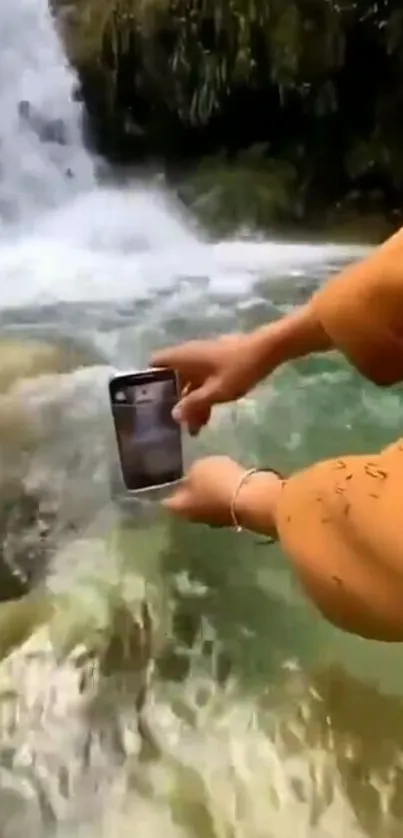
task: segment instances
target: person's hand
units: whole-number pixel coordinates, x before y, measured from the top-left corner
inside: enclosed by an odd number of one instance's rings
[[[222,527],[231,525],[231,504],[234,493],[245,471],[243,467],[228,457],[224,456],[210,456],[193,463],[187,475],[172,495],[163,502],[164,506],[171,511],[190,521]]]
[[[227,456],[211,456],[194,462],[186,477],[170,497],[163,502],[166,509],[189,521],[217,527],[232,526],[231,506],[236,493],[236,515],[239,523],[249,529],[270,535],[275,528],[276,504],[283,481],[275,474],[270,472],[259,472],[252,475],[240,486],[242,478],[247,470]]]
[[[173,368],[178,373],[182,390],[182,397],[173,413],[175,420],[187,425],[190,433],[195,434],[209,421],[212,407],[216,404],[234,401],[243,396],[258,383],[260,377],[256,356],[255,342],[252,336],[240,334],[208,340],[194,340],[177,347],[173,347],[156,352],[151,360],[153,366]]]
[[[324,330],[311,303],[307,303],[289,314],[248,334],[230,335],[216,339],[191,341],[179,346],[157,351],[152,358],[152,366],[174,369],[178,373],[182,390],[182,396],[173,415],[176,420],[188,426],[190,433],[197,433],[209,420],[212,407],[216,404],[234,401],[246,394],[260,381],[283,363],[316,352],[329,351],[333,346],[332,341]]]

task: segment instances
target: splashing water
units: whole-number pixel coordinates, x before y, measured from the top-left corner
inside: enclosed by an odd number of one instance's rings
[[[322,623],[305,602],[279,552],[267,553],[230,533],[207,533],[166,520],[153,507],[124,516],[109,502],[108,475],[113,446],[105,389],[110,368],[145,365],[152,346],[186,337],[252,327],[300,302],[325,275],[363,251],[359,249],[247,240],[207,243],[193,222],[160,185],[136,182],[105,189],[95,183],[94,162],[81,141],[81,111],[73,96],[75,78],[66,61],[45,0],[2,0],[0,7],[0,323],[3,334],[88,347],[92,359],[69,370],[14,384],[7,405],[23,405],[38,434],[25,449],[0,440],[2,466],[10,464],[27,491],[49,498],[57,510],[56,543],[46,583],[24,599],[0,606],[0,830],[2,838],[69,836],[124,838],[135,830],[139,838],[286,838],[393,837],[400,833],[401,704],[366,684],[368,677],[382,679],[386,692],[402,694],[400,652],[338,635]],[[378,445],[398,432],[402,406],[399,394],[376,394],[343,365],[327,361],[282,371],[254,397],[218,412],[199,450],[222,450],[251,462],[269,461],[290,470],[324,454]]]

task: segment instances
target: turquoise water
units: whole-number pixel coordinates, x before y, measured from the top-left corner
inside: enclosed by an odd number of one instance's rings
[[[144,366],[156,345],[258,325],[301,303],[324,278],[363,253],[363,249],[242,237],[210,243],[177,201],[161,188],[161,178],[105,184],[97,183],[97,163],[82,143],[80,106],[73,94],[76,81],[66,62],[46,0],[2,0],[0,7],[0,147],[0,459],[1,597],[27,590],[27,596],[0,604],[0,838],[127,838],[345,838],[400,838],[402,831],[402,651],[344,635],[327,625],[306,601],[282,552],[256,544],[250,536],[187,526],[164,516],[158,507],[116,506],[111,501],[111,476],[116,477],[116,454],[106,393],[110,371]],[[217,411],[206,434],[188,446],[188,457],[223,451],[249,464],[270,463],[287,473],[324,455],[377,449],[401,433],[400,391],[379,392],[356,376],[342,361],[330,357],[310,360],[282,370],[238,405]],[[18,118],[20,101],[30,101],[38,120],[61,119],[66,130],[67,145],[42,142],[33,125]],[[45,343],[48,361],[36,360],[32,376],[25,380],[32,338]],[[2,340],[8,335],[20,340],[14,372],[5,374],[11,351]]]
[[[261,838],[294,835],[297,821],[300,836],[392,836],[400,834],[400,741],[403,728],[401,647],[389,647],[345,635],[328,625],[307,601],[280,548],[258,544],[252,536],[187,525],[167,517],[156,507],[118,512],[110,502],[107,479],[113,447],[105,385],[112,367],[142,366],[155,346],[192,337],[252,327],[278,316],[306,298],[315,286],[344,261],[319,250],[308,267],[256,271],[240,286],[212,289],[208,278],[171,280],[170,290],[153,290],[141,300],[106,303],[54,304],[45,308],[3,310],[2,334],[35,335],[57,344],[62,333],[87,348],[86,368],[35,382],[29,391],[38,418],[48,429],[38,449],[28,456],[25,479],[40,466],[51,485],[54,473],[65,475],[64,501],[59,510],[61,520],[67,507],[76,526],[66,544],[61,536],[48,573],[47,594],[39,586],[39,596],[55,598],[59,609],[51,625],[51,648],[44,629],[2,665],[7,702],[0,752],[5,800],[3,822],[24,834],[24,818],[35,819],[37,834],[130,835],[134,819],[143,838],[166,832],[173,836]],[[217,409],[208,430],[187,446],[187,458],[224,451],[248,465],[269,464],[288,473],[322,457],[378,449],[400,433],[402,400],[400,390],[382,391],[365,382],[336,354],[305,360],[281,369],[238,404]],[[152,615],[152,642],[140,605],[145,599]],[[84,497],[92,500],[85,523],[80,517]],[[13,619],[31,625],[23,608]],[[85,649],[96,640],[92,663]]]

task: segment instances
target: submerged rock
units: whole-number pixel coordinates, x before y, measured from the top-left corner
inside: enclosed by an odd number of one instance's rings
[[[87,365],[90,359],[76,347],[26,338],[9,337],[0,338],[0,602],[22,596],[44,576],[50,558],[64,529],[60,522],[62,498],[60,493],[61,473],[55,452],[56,438],[65,431],[60,422],[60,432],[57,426],[58,417],[54,404],[62,374]],[[66,514],[66,528],[72,525]],[[52,430],[51,413],[54,417]]]
[[[40,338],[32,337],[27,327],[26,333],[21,336],[11,332],[0,337],[0,393],[4,393],[19,380],[55,373],[68,372],[75,369],[92,365],[101,362],[100,356],[94,350],[67,336],[59,336],[55,330]]]

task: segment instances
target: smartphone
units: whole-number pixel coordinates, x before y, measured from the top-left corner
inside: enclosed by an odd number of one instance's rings
[[[123,482],[129,492],[136,493],[159,488],[178,482],[183,478],[184,466],[181,427],[172,419],[172,410],[180,396],[179,382],[176,374],[173,370],[151,368],[144,371],[118,375],[112,378],[109,383],[109,392]]]

